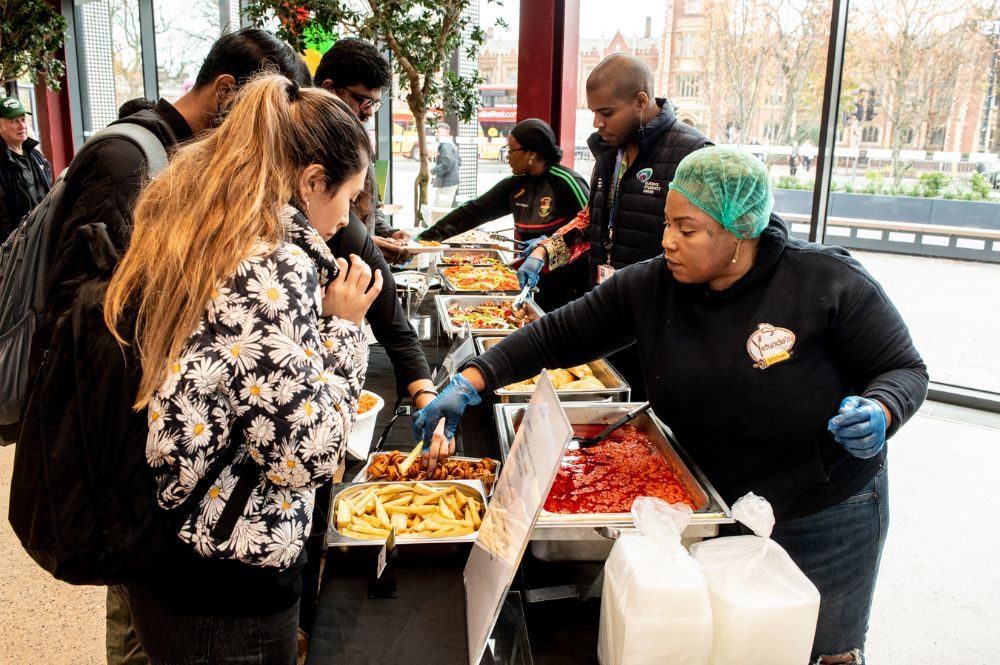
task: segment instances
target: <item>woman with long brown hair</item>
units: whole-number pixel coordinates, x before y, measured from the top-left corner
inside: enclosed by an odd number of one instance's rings
[[[330,479],[343,458],[367,364],[367,346],[358,326],[383,283],[357,256],[334,259],[325,242],[347,223],[350,203],[361,192],[371,155],[367,136],[342,102],[322,89],[302,89],[281,76],[265,75],[246,85],[220,128],[178,150],[167,169],[148,186],[137,203],[132,241],[108,288],[105,321],[120,339],[134,344],[142,372],[134,408],[147,410],[149,427],[145,456],[156,478],[158,502],[163,509],[182,513],[170,569],[155,577],[126,584],[126,594],[141,642],[154,663],[294,663],[303,549],[313,513],[314,488]]]

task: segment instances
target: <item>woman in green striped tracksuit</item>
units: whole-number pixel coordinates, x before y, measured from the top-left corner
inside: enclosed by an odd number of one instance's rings
[[[513,175],[501,181],[486,193],[458,207],[420,235],[419,239],[442,241],[510,213],[514,219],[516,240],[527,242],[545,237],[573,219],[586,204],[589,196],[589,186],[580,174],[559,164],[563,155],[551,127],[540,119],[528,119],[517,124],[508,135],[508,158]],[[542,275],[536,300],[544,310],[550,311],[584,294],[588,289],[588,269],[575,262],[559,270]]]

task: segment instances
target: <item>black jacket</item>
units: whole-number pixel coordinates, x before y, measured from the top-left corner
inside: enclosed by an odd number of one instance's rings
[[[868,461],[853,457],[827,432],[827,423],[848,394],[879,399],[892,413],[891,436],[915,413],[925,398],[929,376],[905,325],[879,284],[843,249],[789,239],[786,225],[774,215],[761,240],[755,263],[746,275],[723,292],[675,281],[662,256],[624,269],[582,298],[522,329],[472,362],[486,377],[487,391],[536,374],[541,368],[566,367],[599,358],[637,341],[648,397],[655,411],[729,504],[751,490],[769,500],[778,519],[808,515],[840,502],[865,485],[885,463],[886,451]],[[772,358],[770,366],[759,368],[759,356]],[[761,331],[767,324],[785,330]]]
[[[526,174],[511,176],[502,180],[484,194],[463,204],[448,214],[420,235],[421,240],[441,241],[508,214],[513,215],[515,227],[515,237],[519,240],[527,240],[543,235],[549,235],[574,218],[585,205],[590,192],[589,187],[583,177],[571,169],[556,164],[550,166],[538,177]]]
[[[610,263],[618,269],[659,255],[663,229],[665,201],[670,183],[681,160],[693,151],[712,144],[701,132],[677,120],[670,104],[666,99],[656,98],[661,110],[658,116],[640,130],[638,154],[622,178],[618,208],[615,218],[615,234]],[[591,181],[589,241],[590,245],[589,256],[592,282],[596,282],[597,267],[606,262],[605,242],[608,238],[610,189],[615,185],[615,166],[618,151],[595,133],[587,140],[596,161]]]
[[[368,310],[366,318],[377,340],[382,344],[393,366],[398,394],[402,396],[408,395],[407,386],[414,381],[421,379],[431,379],[431,374],[419,339],[406,318],[396,293],[396,288],[392,273],[382,253],[374,244],[364,223],[352,212],[347,226],[336,234],[327,244],[336,257],[347,259],[351,253],[357,255],[374,270],[379,270],[383,276],[383,288]]]
[[[132,228],[132,211],[144,181],[146,160],[141,150],[127,139],[113,138],[89,149],[86,144],[73,160],[65,176],[66,188],[62,202],[64,221],[53,255],[48,289],[50,309],[55,316],[67,308],[80,280],[107,270],[96,265],[86,226],[93,224],[104,224],[111,243],[120,255],[127,248]],[[192,131],[184,119],[169,102],[162,100],[152,109],[140,111],[114,124],[123,122],[141,125],[157,135],[169,154],[176,145],[192,136]]]
[[[20,221],[39,201],[31,197],[20,166],[5,145],[0,145],[0,243],[17,227]],[[28,138],[22,144],[22,149],[35,175],[43,185],[46,193],[52,185],[53,175],[51,163],[37,150],[38,141]]]

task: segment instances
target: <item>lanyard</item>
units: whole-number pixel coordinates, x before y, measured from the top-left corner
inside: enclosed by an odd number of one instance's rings
[[[626,159],[626,148],[619,148],[614,169],[615,179],[612,189],[612,204],[608,218],[608,236],[605,242],[606,263],[610,266],[614,241],[614,230],[618,209],[620,204],[621,186],[624,175],[622,167],[624,161],[624,169],[627,170],[629,165]]]

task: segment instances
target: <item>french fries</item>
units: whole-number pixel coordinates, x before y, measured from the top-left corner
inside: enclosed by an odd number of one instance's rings
[[[424,538],[450,538],[472,534],[480,527],[485,507],[472,488],[456,485],[443,487],[417,482],[412,484],[393,483],[372,485],[346,491],[338,497],[334,512],[336,529],[342,534],[357,539],[380,540],[386,538],[394,526],[397,537]]]

